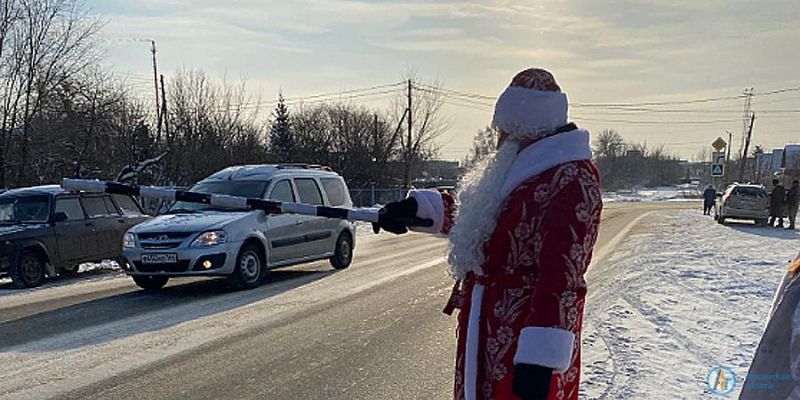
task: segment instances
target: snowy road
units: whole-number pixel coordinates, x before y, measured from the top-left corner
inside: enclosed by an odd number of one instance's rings
[[[359,399],[442,399],[450,397],[455,320],[440,313],[452,285],[444,270],[445,240],[419,235],[397,237],[385,234],[362,236],[352,268],[335,273],[325,262],[275,271],[271,282],[252,291],[230,292],[218,281],[176,281],[160,294],[140,292],[126,277],[112,274],[28,291],[0,290],[0,398],[144,399],[148,398]],[[625,307],[636,303],[641,315],[657,315],[647,311],[655,305],[636,302],[637,292],[629,293],[630,301],[617,308],[620,298],[599,293],[609,291],[619,294],[614,272],[599,266],[590,273],[591,302],[597,303],[587,321],[593,334],[587,338],[586,372],[610,384],[604,387],[598,381],[586,386],[590,397],[624,398],[622,388],[643,376],[630,373],[619,364],[626,360],[635,361],[636,354],[618,354],[624,343],[615,327],[625,318]],[[606,209],[597,250],[598,259],[618,260],[614,247],[630,247],[629,234],[638,232],[633,223],[652,211],[668,216],[687,205],[679,203],[639,203],[635,204],[610,204]],[[607,339],[611,353],[596,346]],[[674,346],[691,346],[690,340],[677,340]],[[654,325],[660,321],[645,318],[637,323]],[[678,278],[672,270],[663,279]],[[673,331],[686,331],[680,326]]]

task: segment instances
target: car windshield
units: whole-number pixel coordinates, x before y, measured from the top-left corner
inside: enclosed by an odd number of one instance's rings
[[[10,197],[0,198],[0,223],[4,224],[23,223],[42,223],[47,221],[49,214],[49,200],[48,196],[26,196],[24,197]]]
[[[190,188],[190,192],[221,194],[261,199],[270,181],[221,181],[219,182],[201,182]],[[207,204],[197,203],[193,203],[182,201],[178,201],[169,209],[168,213],[189,213],[199,211],[213,210],[226,211],[232,211],[237,209],[220,207]]]

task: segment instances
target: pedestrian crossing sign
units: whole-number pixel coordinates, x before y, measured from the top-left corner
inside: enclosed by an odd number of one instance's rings
[[[724,176],[724,166],[721,164],[713,164],[711,170],[711,176],[714,177],[719,177]]]

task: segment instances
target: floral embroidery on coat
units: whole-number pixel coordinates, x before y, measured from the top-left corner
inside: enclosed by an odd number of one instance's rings
[[[584,278],[596,239],[602,206],[597,169],[588,161],[578,161],[560,165],[527,180],[511,193],[498,219],[495,231],[485,245],[486,263],[481,267],[489,282],[485,286],[482,304],[469,304],[473,281],[468,280],[464,283],[459,321],[457,368],[454,395],[456,399],[464,399],[464,366],[467,314],[470,307],[481,307],[480,342],[478,352],[478,371],[476,393],[479,399],[516,399],[511,390],[514,366],[513,362],[521,329],[531,326],[553,327],[570,331],[575,335],[570,366],[564,373],[553,373],[549,399],[577,400],[580,372],[580,333],[586,287]]]

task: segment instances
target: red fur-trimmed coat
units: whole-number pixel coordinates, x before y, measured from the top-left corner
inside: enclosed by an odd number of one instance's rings
[[[475,384],[476,399],[517,399],[511,390],[515,361],[543,365],[561,358],[565,372],[553,373],[549,399],[577,399],[580,376],[580,337],[586,288],[584,275],[592,257],[592,251],[597,237],[602,205],[598,173],[591,161],[576,161],[559,165],[528,179],[513,190],[504,204],[493,234],[485,246],[486,261],[482,268],[483,276],[471,275],[456,288],[446,311],[460,307],[455,382],[455,399],[465,399],[465,382],[474,381],[465,377],[465,360],[467,356],[468,321],[473,307],[480,307]],[[477,283],[484,286],[481,304],[470,304]],[[569,336],[569,332],[575,335],[573,341],[553,340]]]

